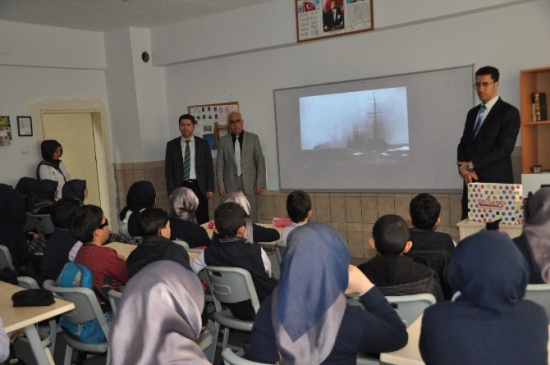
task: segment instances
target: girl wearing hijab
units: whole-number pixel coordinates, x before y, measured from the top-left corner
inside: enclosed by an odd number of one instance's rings
[[[29,247],[23,229],[23,225],[26,219],[26,213],[23,198],[21,194],[10,186],[5,184],[0,184],[0,243],[8,247],[12,258],[13,263],[16,269],[19,269],[21,265],[25,265],[28,263],[39,263],[41,256],[33,254],[29,251]]]
[[[548,321],[545,309],[536,303],[523,299],[528,281],[528,269],[527,264],[520,252],[508,236],[498,232],[483,230],[461,241],[454,250],[448,269],[448,279],[455,292],[452,301],[434,304],[425,310],[422,322],[419,347],[423,360],[428,364],[454,365],[465,364],[473,365],[480,364],[547,364]]]
[[[51,214],[55,203],[55,196],[58,185],[57,181],[49,180],[42,180],[37,183],[36,187],[32,193],[30,201],[31,209],[31,214]]]
[[[273,228],[267,228],[257,224],[253,223],[250,214],[250,204],[243,192],[231,192],[226,195],[222,203],[229,202],[233,202],[239,204],[244,210],[246,214],[245,222],[246,222],[245,232],[243,236],[247,241],[252,243],[263,242],[272,242],[280,239],[280,232]],[[216,242],[216,234],[213,239],[213,242]]]
[[[262,302],[252,329],[251,356],[254,361],[268,363],[289,364],[328,364],[351,365],[356,363],[358,352],[378,353],[396,350],[406,345],[408,337],[404,324],[385,298],[380,292],[357,267],[351,265],[348,247],[341,237],[332,227],[320,222],[312,222],[294,229],[289,236],[285,253],[281,263],[281,279],[273,294]],[[360,306],[347,305],[345,294],[358,295],[367,312]]]
[[[513,240],[524,256],[528,264],[530,270],[529,283],[534,284],[550,283],[550,187],[543,187],[528,199],[525,208],[525,222],[522,235]]]
[[[123,209],[119,215],[120,222],[119,227],[119,233],[132,236],[132,237],[141,236],[138,225],[138,216],[141,211],[147,208],[152,208],[156,201],[156,193],[153,184],[149,181],[137,181],[130,187],[126,198],[127,206]]]
[[[201,315],[204,305],[204,293],[203,288],[196,274],[175,262],[165,260],[151,263],[137,273],[126,285],[110,334],[110,346],[113,364],[122,365],[190,364],[205,365],[210,364],[195,341],[200,335],[202,324]]]
[[[63,153],[62,145],[55,140],[44,140],[41,144],[41,152],[43,160],[39,164],[37,168],[37,180],[52,180],[58,182],[55,198],[57,200],[62,199],[62,189],[65,182],[71,179],[71,178],[63,163],[60,159]]]
[[[30,212],[32,208],[30,201],[32,193],[36,188],[38,182],[36,179],[28,177],[22,177],[18,182],[14,189],[21,193],[24,199],[25,207],[28,212]]]
[[[63,186],[62,191],[62,199],[71,200],[75,200],[83,204],[84,200],[88,194],[88,190],[86,186],[86,180],[72,179],[74,180],[67,181],[65,185]]]
[[[195,213],[199,204],[199,199],[192,190],[184,187],[181,187],[174,190],[171,197],[171,201],[172,215],[170,219],[171,229],[171,240],[177,240],[184,241],[192,248],[203,246],[209,246],[211,241],[205,229],[197,224],[195,218]]]

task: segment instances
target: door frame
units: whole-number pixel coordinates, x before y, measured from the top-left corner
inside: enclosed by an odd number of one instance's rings
[[[58,99],[54,98],[42,100],[29,105],[29,113],[34,121],[36,119],[35,140],[41,142],[44,138],[42,114],[80,113],[91,114],[94,133],[94,140],[96,151],[96,156],[101,207],[105,215],[110,221],[111,230],[116,232],[118,229],[118,220],[116,216],[116,203],[114,198],[115,186],[116,187],[112,161],[112,140],[110,130],[110,122],[108,116],[106,104],[100,98],[90,97],[86,98],[68,98]]]

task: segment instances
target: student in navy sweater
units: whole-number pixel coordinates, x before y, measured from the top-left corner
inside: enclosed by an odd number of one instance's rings
[[[419,348],[425,364],[451,365],[502,364],[547,364],[548,319],[544,308],[528,300],[523,299],[528,281],[528,266],[522,255],[508,236],[502,233],[483,230],[461,241],[454,252],[449,267],[449,281],[456,292],[451,302],[438,303],[426,309],[423,316]]]

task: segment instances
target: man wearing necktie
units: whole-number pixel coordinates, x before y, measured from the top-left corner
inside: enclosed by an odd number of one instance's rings
[[[210,149],[207,141],[194,135],[194,130],[197,122],[193,116],[189,114],[185,114],[179,117],[179,128],[181,136],[172,140],[167,143],[165,162],[165,174],[168,198],[170,201],[173,190],[179,187],[186,187],[191,189],[199,199],[199,204],[196,214],[197,223],[201,224],[209,221],[208,207],[208,200],[214,196],[215,189],[214,176],[213,161]]]
[[[228,126],[230,133],[220,138],[217,157],[216,170],[219,193],[223,198],[228,192],[242,191],[246,195],[251,207],[251,217],[254,222],[258,222],[257,209],[257,195],[261,194],[266,185],[266,176],[264,159],[259,139],[257,135],[243,130],[244,122],[240,113],[234,112],[228,116]]]
[[[474,86],[481,103],[468,112],[462,137],[457,149],[457,159],[458,171],[464,182],[462,201],[462,219],[467,218],[468,213],[467,200],[467,184],[473,182],[514,183],[513,178],[511,155],[520,129],[520,119],[518,109],[502,100],[498,95],[497,91],[499,86],[499,71],[495,67],[485,66],[476,71]]]

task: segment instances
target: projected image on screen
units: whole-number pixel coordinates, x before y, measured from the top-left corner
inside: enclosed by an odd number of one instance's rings
[[[406,87],[389,88],[303,97],[299,98],[300,110],[300,127],[301,151],[314,151],[317,155],[325,150],[327,158],[331,159],[340,157],[347,156],[353,159],[344,160],[350,163],[366,165],[375,164],[393,164],[407,158],[409,154],[409,140]],[[323,163],[331,162],[323,158]]]

